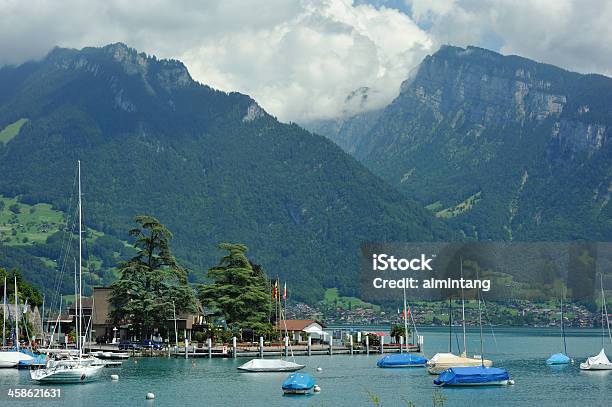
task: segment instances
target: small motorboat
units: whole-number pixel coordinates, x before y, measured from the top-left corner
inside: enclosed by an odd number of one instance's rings
[[[315,381],[310,375],[303,373],[294,373],[288,377],[282,385],[282,389],[285,394],[306,394],[312,391],[315,385]]]
[[[605,351],[602,347],[602,349],[598,355],[589,358],[584,362],[580,364],[580,370],[612,370],[612,364],[605,353]]]
[[[562,365],[569,364],[570,362],[570,358],[564,354],[562,353],[558,353],[551,355],[546,361],[547,366],[548,365]]]
[[[126,352],[118,352],[104,351],[101,351],[97,352],[93,352],[89,354],[91,355],[98,358],[98,359],[115,360],[122,360],[129,359],[130,355]]]
[[[238,367],[238,369],[243,371],[250,372],[292,372],[297,371],[304,368],[306,366],[300,364],[280,359],[252,359],[252,360]]]
[[[405,354],[393,354],[385,356],[377,361],[377,366],[381,368],[396,368],[419,367],[425,367],[428,361],[426,358],[413,354],[407,353]]]
[[[512,384],[514,382],[510,380],[508,372],[502,368],[478,366],[479,367],[461,367],[451,368],[443,372],[434,380],[434,384],[441,386],[496,386]]]

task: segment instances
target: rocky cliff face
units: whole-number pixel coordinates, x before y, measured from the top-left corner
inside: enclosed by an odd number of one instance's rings
[[[612,149],[610,141],[612,120],[612,80],[599,75],[582,75],[515,56],[505,56],[476,47],[461,48],[445,46],[422,62],[413,76],[403,83],[398,97],[382,111],[374,124],[357,137],[347,138],[342,129],[331,137],[380,175],[401,189],[419,196],[438,216],[447,218],[470,236],[510,239],[542,239],[591,238],[612,236],[611,212],[608,203],[612,178]],[[345,120],[343,127],[350,128],[352,120]]]

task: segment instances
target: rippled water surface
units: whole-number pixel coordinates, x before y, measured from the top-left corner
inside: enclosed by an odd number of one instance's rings
[[[105,369],[103,379],[94,383],[62,386],[63,401],[8,400],[6,393],[9,388],[32,386],[27,370],[0,369],[0,388],[4,394],[0,398],[0,405],[28,406],[45,405],[89,406],[303,406],[362,406],[375,405],[368,400],[368,393],[377,396],[383,406],[406,406],[409,400],[417,406],[431,406],[434,393],[445,397],[444,406],[612,406],[612,372],[581,372],[578,366],[587,356],[597,354],[601,348],[601,338],[596,330],[569,330],[567,339],[569,355],[577,362],[573,365],[558,367],[545,366],[544,361],[550,354],[562,351],[562,343],[557,330],[541,329],[496,329],[494,337],[490,332],[485,333],[485,357],[493,360],[495,365],[506,368],[517,385],[495,388],[445,388],[437,390],[433,384],[433,378],[423,368],[403,369],[380,369],[375,366],[380,355],[296,357],[297,361],[307,365],[305,372],[310,373],[321,387],[321,393],[308,396],[288,397],[282,395],[281,384],[288,374],[257,374],[241,373],[235,368],[248,359],[183,359],[149,358],[131,359],[120,369]],[[443,329],[423,329],[426,356],[431,357],[435,352],[448,350],[448,333]],[[477,331],[469,331],[468,350],[470,354],[480,353],[480,344]],[[152,401],[144,400],[147,392],[155,392],[156,398]],[[109,376],[114,373],[119,374],[121,380],[112,383]],[[611,356],[612,348],[608,343],[605,351]],[[453,347],[459,338],[453,337]]]

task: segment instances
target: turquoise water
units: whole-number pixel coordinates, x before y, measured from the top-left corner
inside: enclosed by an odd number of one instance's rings
[[[412,401],[417,406],[432,406],[432,398],[436,391],[446,398],[443,406],[610,406],[612,394],[612,372],[581,372],[578,366],[587,356],[597,354],[601,348],[601,338],[596,330],[568,331],[568,354],[577,361],[573,366],[549,367],[543,363],[550,354],[562,351],[562,343],[557,330],[539,329],[496,329],[494,339],[490,332],[485,333],[485,356],[493,360],[496,366],[506,367],[517,385],[495,388],[445,388],[437,390],[433,384],[433,378],[423,368],[403,369],[380,369],[375,366],[380,355],[360,356],[336,355],[332,356],[298,357],[297,361],[307,365],[305,372],[310,373],[321,387],[321,393],[308,396],[282,396],[281,384],[288,374],[257,374],[241,373],[235,368],[248,359],[202,359],[192,360],[157,358],[130,359],[121,369],[105,369],[105,376],[100,382],[62,386],[63,401],[8,401],[5,395],[0,396],[0,405],[33,406],[39,405],[52,406],[60,405],[97,407],[113,405],[138,406],[359,406],[375,405],[368,401],[367,392],[377,395],[384,406],[406,406],[406,400]],[[448,333],[442,329],[422,329],[425,339],[425,352],[427,356],[448,349]],[[31,386],[28,372],[9,369],[0,370],[0,388],[4,395],[9,387]],[[468,350],[470,354],[481,353],[477,331],[469,331]],[[157,398],[152,401],[144,400],[147,392],[154,392]],[[118,373],[121,379],[117,382],[109,381],[112,373]],[[608,355],[612,354],[609,344],[606,348]],[[317,372],[316,367],[321,367],[323,372]],[[457,343],[453,336],[453,347]]]

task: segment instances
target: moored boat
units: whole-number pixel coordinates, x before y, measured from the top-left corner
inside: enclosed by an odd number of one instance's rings
[[[570,358],[566,355],[563,353],[557,353],[552,355],[546,360],[546,364],[549,365],[562,365],[569,364],[570,362]]]
[[[84,354],[83,349],[84,337],[81,324],[83,315],[82,298],[82,272],[83,268],[82,243],[83,226],[82,213],[81,172],[79,160],[78,165],[78,235],[79,239],[78,276],[78,280],[79,284],[77,286],[77,270],[75,261],[75,290],[76,312],[76,340],[78,355],[75,356],[70,353],[55,353],[47,362],[45,368],[30,371],[30,376],[32,380],[40,383],[83,383],[92,381],[99,378],[104,365],[100,360],[90,355]]]
[[[92,381],[98,379],[104,366],[100,365],[61,364],[54,367],[50,367],[42,369],[31,370],[30,373],[32,380],[43,383],[83,383]]]
[[[282,385],[282,389],[285,394],[306,394],[312,391],[315,385],[315,381],[310,375],[303,373],[294,373],[285,380]]]
[[[495,386],[512,384],[508,372],[504,369],[491,367],[478,366],[474,367],[461,367],[451,368],[442,372],[434,381],[434,384],[441,386]]]
[[[382,358],[377,362],[377,366],[381,368],[395,368],[418,367],[424,367],[428,361],[427,359],[421,356],[413,354],[408,353],[406,354],[394,354],[388,355]]]
[[[475,367],[482,366],[489,368],[493,366],[493,362],[491,360],[479,358],[470,358],[463,356],[458,356],[451,353],[436,353],[426,364],[428,373],[436,375],[441,373],[451,368],[468,367]]]
[[[589,358],[584,362],[580,364],[580,370],[612,370],[612,364],[605,353],[605,350],[602,348],[599,354],[595,356]]]
[[[600,275],[601,287],[601,299],[602,303],[601,310],[602,343],[602,348],[599,354],[589,358],[584,362],[580,364],[580,370],[612,370],[612,364],[609,360],[605,352],[606,332],[605,326],[607,328],[608,338],[612,344],[612,333],[610,327],[603,284],[603,275]]]
[[[300,364],[280,359],[252,359],[251,361],[247,362],[237,368],[240,370],[248,372],[292,372],[297,371],[304,368],[306,366]]]

